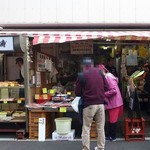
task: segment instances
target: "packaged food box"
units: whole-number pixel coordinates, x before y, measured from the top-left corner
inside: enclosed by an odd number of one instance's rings
[[[52,134],[52,140],[74,140],[75,134],[75,129],[72,129],[71,132],[70,132],[66,134],[58,134],[56,131],[56,129]]]

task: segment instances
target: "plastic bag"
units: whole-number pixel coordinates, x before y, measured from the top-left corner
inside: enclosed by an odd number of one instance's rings
[[[81,97],[77,97],[72,101],[71,105],[75,112],[79,113],[79,105]]]

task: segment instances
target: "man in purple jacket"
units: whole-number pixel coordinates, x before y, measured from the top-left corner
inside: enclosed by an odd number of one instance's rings
[[[97,147],[95,147],[95,150],[104,150],[105,146],[105,134],[104,130],[105,122],[105,108],[104,110],[105,97],[104,93],[105,93],[104,89],[104,85],[107,85],[106,81],[101,72],[98,68],[94,68],[94,63],[92,59],[88,58],[84,58],[83,61],[83,73],[79,75],[77,79],[76,84],[75,92],[76,96],[81,96],[83,99],[84,106],[83,107],[83,116],[82,135],[82,150],[90,150],[90,129],[93,119],[94,119],[96,123],[97,133]],[[81,77],[82,75],[82,79]]]

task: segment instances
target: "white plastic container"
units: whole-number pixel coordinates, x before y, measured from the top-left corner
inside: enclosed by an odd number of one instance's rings
[[[61,118],[57,118],[55,119],[56,131],[58,134],[67,134],[71,132],[71,126],[72,118],[66,117],[59,117]]]

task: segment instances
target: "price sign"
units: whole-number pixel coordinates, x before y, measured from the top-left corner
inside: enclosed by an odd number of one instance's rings
[[[47,92],[47,88],[43,88],[42,90],[43,94],[46,94]]]
[[[40,95],[39,94],[35,94],[35,99],[39,99],[40,97]]]
[[[48,99],[48,95],[47,94],[43,94],[43,99]]]
[[[51,95],[55,94],[55,89],[50,89],[50,94],[53,94]]]
[[[67,92],[67,95],[71,95],[71,92]]]
[[[22,102],[19,98],[17,101],[17,103],[21,103]]]
[[[9,102],[6,100],[4,100],[3,103],[5,103],[5,104]]]
[[[59,111],[64,113],[65,112],[67,111],[67,108],[65,107],[60,107]]]

